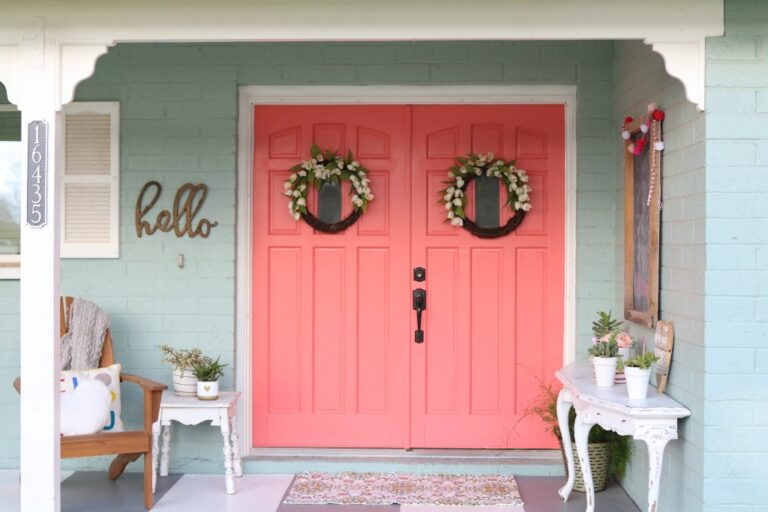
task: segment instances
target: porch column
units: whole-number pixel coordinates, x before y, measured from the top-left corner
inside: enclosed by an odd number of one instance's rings
[[[41,31],[18,44],[18,78],[17,105],[22,114],[22,143],[24,155],[22,159],[21,242],[20,290],[21,418],[20,468],[21,472],[21,512],[56,512],[60,511],[59,338],[59,178],[60,150],[57,117],[60,96],[59,75],[60,52],[57,45],[46,40]]]

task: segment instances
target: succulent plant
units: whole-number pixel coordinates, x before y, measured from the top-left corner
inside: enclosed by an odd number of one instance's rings
[[[592,323],[592,330],[595,338],[599,339],[620,328],[622,324],[622,322],[616,319],[612,318],[612,312],[597,311],[598,319]]]
[[[654,353],[650,352],[646,352],[636,356],[624,362],[624,366],[628,367],[644,369],[649,369],[653,363],[657,362],[659,359]]]

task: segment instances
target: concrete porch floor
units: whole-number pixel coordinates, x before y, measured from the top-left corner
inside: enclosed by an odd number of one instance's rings
[[[237,480],[237,494],[227,496],[224,491],[224,479],[222,475],[176,474],[158,480],[154,511],[159,512],[223,512],[236,511],[259,512],[410,512],[405,509],[423,512],[441,511],[458,512],[487,512],[488,508],[375,506],[287,505],[280,504],[295,475],[290,474],[280,475],[248,474]],[[68,475],[62,484],[62,512],[140,512],[144,510],[142,503],[142,479],[139,473],[127,473],[114,483],[107,479],[106,472],[79,471]],[[517,480],[526,512],[580,512],[586,509],[584,494],[574,493],[568,503],[563,503],[556,492],[563,482],[563,477],[518,476]],[[618,484],[613,483],[604,491],[596,495],[596,512],[639,512],[638,508]],[[0,510],[14,512],[19,510],[18,471],[0,471]],[[504,512],[505,507],[492,507],[494,512]]]

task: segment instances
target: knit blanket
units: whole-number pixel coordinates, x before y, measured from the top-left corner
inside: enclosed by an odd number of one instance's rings
[[[64,313],[69,315],[69,331],[61,338],[61,370],[80,370],[98,368],[106,331],[110,326],[111,320],[109,315],[91,302],[83,299],[75,298],[70,311]]]

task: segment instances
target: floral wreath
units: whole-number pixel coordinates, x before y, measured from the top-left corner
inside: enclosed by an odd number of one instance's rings
[[[642,133],[641,137],[635,141],[629,142],[632,135],[630,129],[630,125],[636,120],[629,116],[624,119],[621,134],[623,140],[627,141],[626,146],[626,150],[631,154],[635,156],[640,156],[647,147],[652,147],[650,164],[651,174],[647,199],[646,206],[650,206],[655,185],[656,178],[657,160],[666,147],[662,138],[661,125],[665,118],[665,112],[659,108],[656,103],[649,103],[647,110],[647,115],[645,119],[641,118],[638,119],[640,132]]]
[[[443,182],[448,186],[438,192],[441,196],[440,203],[444,205],[447,211],[446,221],[457,227],[462,227],[478,237],[485,238],[495,238],[506,235],[518,227],[527,213],[531,210],[530,194],[531,188],[528,184],[529,179],[526,171],[515,168],[515,160],[507,161],[496,159],[493,153],[481,154],[470,153],[464,157],[459,157],[455,159],[456,164],[450,167],[448,174],[449,180]],[[500,179],[507,191],[508,197],[506,204],[515,212],[514,216],[508,220],[506,224],[497,228],[486,228],[479,226],[473,221],[467,218],[465,210],[466,202],[466,188],[473,179],[480,176],[495,177]]]
[[[370,188],[370,180],[367,175],[368,171],[355,160],[351,151],[347,153],[346,157],[340,156],[334,151],[322,149],[313,144],[310,149],[311,159],[303,161],[289,169],[293,172],[284,183],[285,195],[291,198],[288,205],[289,211],[295,220],[304,219],[309,225],[318,230],[327,233],[336,233],[344,230],[353,224],[361,215],[367,211],[368,203],[373,200],[374,196]],[[342,181],[348,181],[353,185],[350,189],[351,201],[354,207],[352,213],[337,223],[327,223],[320,220],[307,210],[307,195],[311,186],[322,187],[325,183],[337,184]]]

